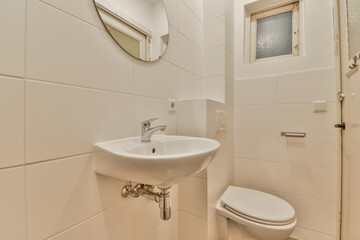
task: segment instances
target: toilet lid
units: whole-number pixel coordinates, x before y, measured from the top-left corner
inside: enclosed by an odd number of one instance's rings
[[[279,225],[283,225],[291,223],[295,220],[295,211],[291,205],[282,199],[270,194],[250,189],[232,186],[229,186],[223,195],[221,201],[221,205],[223,206],[233,213],[252,221],[264,224]]]

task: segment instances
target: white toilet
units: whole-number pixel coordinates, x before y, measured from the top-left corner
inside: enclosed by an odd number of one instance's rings
[[[246,232],[259,240],[283,240],[288,239],[295,227],[297,222],[294,208],[284,200],[273,195],[259,191],[240,187],[229,186],[220,199],[216,207],[218,228],[220,240],[228,240],[228,219],[235,222]]]

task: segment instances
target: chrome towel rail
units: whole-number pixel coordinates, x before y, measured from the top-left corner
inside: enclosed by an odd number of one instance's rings
[[[306,133],[304,132],[281,132],[281,136],[290,137],[300,138],[304,138],[306,137]]]

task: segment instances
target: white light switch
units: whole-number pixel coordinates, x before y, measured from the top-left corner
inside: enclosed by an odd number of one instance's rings
[[[314,105],[314,110],[315,114],[317,112],[327,112],[327,102],[325,101],[313,101]]]
[[[216,133],[218,133],[225,132],[226,130],[227,125],[226,118],[226,111],[217,110],[215,111],[216,113]]]

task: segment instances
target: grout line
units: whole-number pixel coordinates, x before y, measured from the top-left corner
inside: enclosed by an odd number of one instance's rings
[[[84,90],[89,90],[101,92],[108,93],[123,95],[131,97],[146,97],[161,100],[167,101],[167,98],[161,98],[152,96],[140,95],[132,93],[120,92],[113,91],[109,90],[100,89],[91,87],[87,87],[79,85],[75,85],[66,83],[54,82],[55,81],[41,80],[32,78],[28,78],[24,80],[42,84],[55,85],[65,87],[74,88]]]
[[[281,162],[277,160],[273,161],[269,160],[259,159],[249,157],[235,156],[234,157],[235,161],[237,159],[242,160],[240,159],[256,161],[261,162],[265,162],[274,163],[278,166],[283,165],[292,166],[309,168],[323,170],[335,171],[338,169],[334,168],[326,167],[313,166],[305,164],[288,162]]]
[[[179,208],[178,211],[180,212],[181,211],[187,214],[191,215],[195,217],[200,218],[203,220],[207,220],[207,217],[205,217],[205,218],[190,212],[189,212],[186,210]]]
[[[200,19],[197,15],[192,9],[185,1],[181,1],[193,15],[202,23],[203,26],[204,21],[203,21],[204,19]],[[202,14],[204,15],[204,9],[202,6]],[[202,17],[204,18],[204,16]]]

